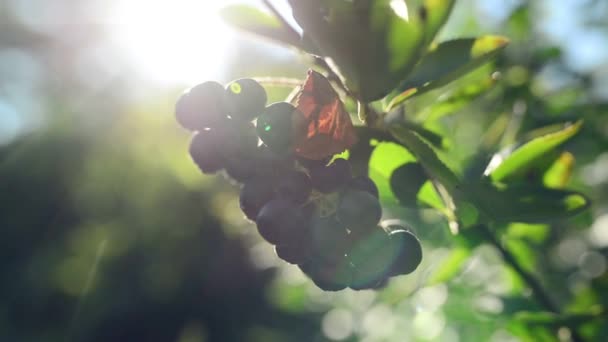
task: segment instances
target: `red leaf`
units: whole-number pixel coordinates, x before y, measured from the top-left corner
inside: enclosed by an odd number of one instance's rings
[[[329,82],[322,74],[309,69],[305,82],[296,99],[296,114],[294,118],[295,136],[294,150],[296,155],[309,159],[319,160],[344,151],[356,143],[357,137],[350,117],[338,95]]]

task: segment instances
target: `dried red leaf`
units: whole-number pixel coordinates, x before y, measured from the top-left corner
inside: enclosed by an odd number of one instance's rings
[[[323,75],[315,71],[309,69],[307,77],[296,99],[296,106],[298,110],[294,118],[295,138],[294,151],[297,156],[309,159],[319,160],[343,151],[353,146],[357,140],[356,134],[350,117],[338,95],[329,82]]]

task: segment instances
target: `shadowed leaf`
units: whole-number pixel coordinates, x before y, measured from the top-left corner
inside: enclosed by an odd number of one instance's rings
[[[507,45],[508,41],[506,38],[498,36],[483,36],[478,38],[471,38],[451,40],[440,43],[430,50],[427,54],[423,56],[410,75],[400,84],[399,89],[402,93],[392,100],[389,109],[393,108],[413,96],[417,96],[446,84],[481,66],[493,58]]]
[[[540,186],[526,185],[520,185],[501,187],[483,181],[478,183],[466,183],[466,196],[482,210],[485,218],[496,223],[518,222],[529,223],[550,223],[574,216],[587,209],[590,204],[589,200],[582,194],[575,191],[545,188]]]
[[[367,102],[380,99],[393,90],[412,69],[424,47],[425,39],[422,20],[417,13],[410,13],[409,18],[405,18],[393,8],[390,1],[384,0],[357,2],[335,1],[331,2],[318,0],[302,1],[291,0],[294,17],[304,31],[304,35],[312,41],[322,56],[331,58],[347,87],[362,100]]]
[[[303,49],[300,38],[295,32],[283,26],[280,20],[273,15],[269,13],[264,12],[253,6],[239,4],[237,5],[231,5],[226,7],[221,10],[221,15],[226,22],[239,29],[286,44]]]
[[[432,41],[440,29],[447,20],[455,2],[455,0],[425,0],[423,4],[423,9],[418,9],[425,11],[427,18],[424,26],[425,32],[425,39],[427,44],[432,42]]]
[[[429,144],[420,138],[420,136],[405,125],[401,123],[399,124],[395,124],[390,127],[390,131],[395,138],[406,146],[409,151],[413,154],[422,165],[428,174],[445,186],[450,193],[457,187],[460,182],[457,176],[443,163]]]

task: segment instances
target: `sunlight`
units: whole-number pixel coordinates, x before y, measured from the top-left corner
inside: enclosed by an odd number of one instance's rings
[[[406,21],[409,21],[409,18],[407,5],[405,1],[401,0],[392,0],[389,4],[395,13],[397,15]]]
[[[173,84],[179,83],[192,84],[204,79],[217,78],[222,71],[228,47],[234,36],[232,32],[219,18],[218,9],[226,2],[197,0],[158,0],[154,1],[136,0],[116,2],[110,13],[110,34],[137,70],[146,78],[164,83]]]

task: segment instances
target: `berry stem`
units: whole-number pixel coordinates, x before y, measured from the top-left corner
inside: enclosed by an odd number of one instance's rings
[[[354,176],[368,176],[369,172],[369,160],[373,151],[374,147],[370,143],[370,138],[359,135],[359,139],[357,143],[352,147],[350,151],[350,155],[349,159],[351,163],[352,171]]]
[[[358,110],[359,118],[366,126],[380,130],[385,129],[383,118],[383,114],[379,113],[375,110],[367,103],[362,102],[358,101]]]
[[[538,303],[547,310],[557,314],[561,314],[560,309],[545,290],[539,280],[536,279],[533,274],[526,271],[519,263],[513,254],[503,246],[488,226],[482,224],[477,227],[489,243],[493,245],[498,250],[505,262],[511,266],[528,285],[533,292]],[[567,326],[571,332],[572,341],[577,342],[581,342],[585,341],[578,333],[575,326]]]

